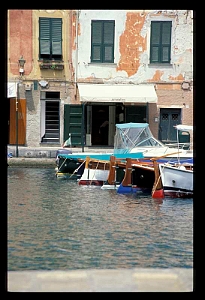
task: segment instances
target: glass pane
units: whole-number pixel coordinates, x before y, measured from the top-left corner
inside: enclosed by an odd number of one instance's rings
[[[112,61],[112,51],[113,47],[106,46],[104,49],[104,61],[110,61],[108,62]]]
[[[62,20],[60,19],[52,19],[52,40],[59,40],[57,41],[61,40],[62,36]]]
[[[162,62],[169,62],[170,61],[169,56],[169,47],[163,47],[162,52]]]
[[[152,23],[151,32],[151,44],[159,44],[160,40],[160,22],[152,22],[151,25]]]
[[[171,22],[163,22],[162,25],[162,45],[166,44],[170,44],[171,27]]]
[[[99,46],[93,46],[92,59],[92,60],[96,60],[100,61],[101,59],[101,55],[100,54],[101,50],[100,52],[101,47]]]
[[[114,24],[115,23],[111,22],[106,23],[105,21],[104,26],[104,43],[106,43],[113,44],[114,34]]]
[[[40,54],[50,54],[50,41],[48,40],[41,40],[40,43]]]
[[[52,54],[57,55],[61,55],[62,51],[61,50],[61,42],[52,42]]]
[[[102,23],[100,22],[93,22],[92,25],[92,43],[101,43],[102,41]]]
[[[50,39],[50,19],[48,18],[39,18],[40,26],[40,38],[43,39],[41,38],[46,39]]]
[[[152,51],[151,62],[158,62],[159,60],[159,47],[152,47]]]

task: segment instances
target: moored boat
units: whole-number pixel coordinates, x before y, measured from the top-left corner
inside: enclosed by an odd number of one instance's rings
[[[129,158],[126,159],[125,168],[125,173],[124,177],[122,181],[117,189],[117,193],[123,194],[139,192],[151,194],[152,189],[155,181],[155,175],[153,163],[152,161],[148,162],[139,161],[137,160],[133,160]]]
[[[57,173],[69,174],[73,174],[73,169],[79,167],[79,160],[84,161],[88,155],[92,159],[102,160],[106,161],[110,161],[111,156],[115,156],[117,158],[125,159],[129,157],[134,159],[147,158],[148,160],[153,157],[164,156],[161,162],[165,162],[173,160],[176,160],[180,153],[181,160],[185,159],[189,159],[193,158],[193,151],[181,149],[176,145],[176,147],[170,147],[166,146],[155,138],[152,134],[149,128],[149,124],[145,123],[125,123],[121,124],[116,124],[116,131],[114,141],[114,151],[110,153],[97,153],[87,152],[66,154],[62,153],[58,155],[57,160]],[[84,170],[82,166],[81,173],[79,171],[79,178]],[[71,170],[70,166],[72,166],[72,170]],[[70,177],[74,179],[74,176]],[[76,165],[74,168],[74,163]]]
[[[108,176],[110,167],[110,161],[108,160],[101,160],[93,159],[88,156],[87,155],[85,162],[85,167],[82,175],[78,182],[79,185],[89,185],[102,186],[103,184],[106,180]]]
[[[194,166],[194,158],[193,156],[189,159],[186,160],[182,159],[180,152],[176,160],[178,161],[159,164],[159,173],[160,171],[159,179],[162,182],[164,195],[165,196],[177,198],[193,198],[193,188]],[[187,131],[193,130],[193,126],[179,124],[175,126],[177,130],[177,141],[179,146],[179,140],[178,138],[180,130]]]
[[[193,168],[193,164],[174,164],[176,165],[166,163],[164,164],[160,164],[159,166],[160,172],[164,193],[165,196],[177,198],[192,198],[193,196],[193,175],[194,173]]]

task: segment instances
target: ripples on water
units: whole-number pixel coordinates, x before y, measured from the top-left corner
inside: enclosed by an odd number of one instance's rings
[[[174,199],[154,200],[150,196],[117,194],[115,190],[103,190],[99,187],[78,185],[76,181],[56,179],[54,169],[16,168],[8,168],[8,270],[40,270],[105,268],[109,269],[114,268],[153,267],[165,268],[176,267],[193,268],[193,199]]]

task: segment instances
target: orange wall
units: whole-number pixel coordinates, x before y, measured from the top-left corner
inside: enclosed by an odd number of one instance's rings
[[[19,69],[18,62],[19,58],[23,55],[23,57],[26,61],[25,68],[25,75],[29,75],[32,70],[32,58],[33,60],[32,41],[33,34],[32,25],[32,10],[9,10],[9,34],[8,32],[9,40],[9,51],[8,55],[10,68],[10,72],[14,75],[19,75]]]

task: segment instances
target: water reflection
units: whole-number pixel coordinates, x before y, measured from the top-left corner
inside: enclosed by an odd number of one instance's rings
[[[8,270],[37,269],[71,269],[104,268],[160,267],[193,267],[193,199],[182,200],[168,199],[161,201],[140,195],[126,195],[118,194],[112,190],[103,190],[98,187],[78,185],[75,181],[58,180],[53,169],[32,169],[8,168]]]

